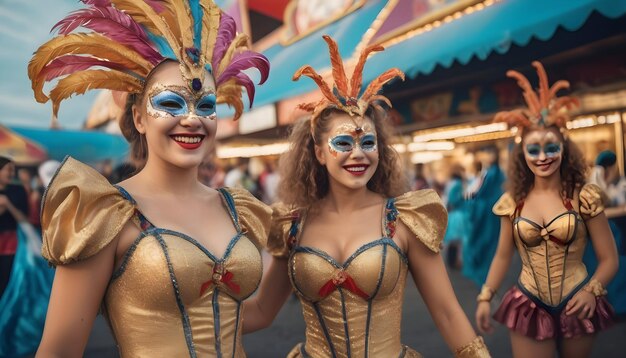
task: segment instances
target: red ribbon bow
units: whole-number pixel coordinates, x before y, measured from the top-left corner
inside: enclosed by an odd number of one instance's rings
[[[343,270],[338,270],[333,276],[333,278],[331,279],[321,287],[318,293],[322,298],[324,298],[331,294],[336,288],[341,287],[346,289],[352,292],[366,300],[369,300],[369,295],[360,289],[356,284],[353,278]]]
[[[214,265],[211,280],[204,282],[201,287],[200,292],[201,297],[207,289],[213,284],[218,285],[220,282],[227,286],[230,290],[236,294],[240,294],[240,286],[233,282],[234,275],[232,272],[225,270],[222,264],[218,263]]]

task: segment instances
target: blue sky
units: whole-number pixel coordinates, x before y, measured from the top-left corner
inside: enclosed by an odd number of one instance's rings
[[[50,30],[54,24],[70,12],[82,7],[78,0],[0,0],[0,44],[2,48],[0,52],[0,106],[1,110],[0,123],[4,125],[14,125],[34,127],[49,127],[51,112],[51,102],[44,104],[37,103],[34,99],[30,81],[27,75],[27,66],[32,54],[39,46],[52,37]],[[76,96],[61,103],[59,117],[61,125],[66,128],[80,128],[98,91],[91,91],[83,95]],[[46,91],[51,88],[46,86]]]

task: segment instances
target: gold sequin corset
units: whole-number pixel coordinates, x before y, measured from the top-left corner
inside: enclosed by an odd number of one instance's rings
[[[546,224],[542,225],[520,215],[523,207],[523,202],[515,204],[510,197],[505,199],[501,198],[494,208],[495,213],[501,215],[510,215],[513,225],[513,236],[522,261],[522,269],[519,279],[519,284],[530,293],[549,306],[557,306],[567,299],[587,277],[588,273],[582,259],[587,241],[587,231],[582,214],[589,217],[597,215],[600,211],[590,212],[587,201],[580,200],[581,206],[580,213],[574,209],[570,200],[564,200],[565,211],[555,217]],[[586,185],[581,192],[581,197],[593,189]]]
[[[383,237],[362,246],[343,263],[338,262],[328,254],[316,248],[298,245],[299,235],[306,220],[304,216],[295,216],[290,228],[284,231],[287,245],[291,245],[288,264],[290,280],[300,299],[306,327],[306,338],[304,343],[295,348],[289,357],[420,357],[417,352],[401,344],[400,335],[403,295],[408,269],[407,257],[393,240],[397,218],[403,221],[428,246],[438,247],[445,228],[445,211],[435,193],[414,192],[404,197],[387,200],[383,222]],[[438,214],[444,213],[443,221]]]
[[[92,170],[77,165],[75,161],[65,164],[49,190],[44,209],[45,225],[44,254],[52,264],[65,264],[87,258],[87,253],[108,240],[111,234],[107,232],[104,238],[94,234],[101,228],[118,225],[118,220],[135,220],[143,230],[123,257],[120,267],[115,270],[105,293],[103,308],[122,357],[162,356],[167,357],[199,356],[224,357],[245,357],[241,341],[241,319],[242,301],[256,290],[262,275],[262,264],[259,248],[264,242],[268,228],[259,225],[259,221],[269,222],[269,208],[257,202],[247,192],[230,189],[220,189],[224,204],[230,214],[237,232],[228,245],[223,257],[217,257],[192,238],[179,232],[155,227],[138,210],[133,199],[121,188],[102,183],[88,184],[89,175],[69,173],[71,167],[76,167],[81,172]],[[76,207],[102,209],[102,221],[82,222],[83,215],[77,216],[77,227],[53,227],[70,218],[63,214],[73,203]],[[104,197],[116,203],[116,207],[102,207],[97,202]],[[65,190],[71,181],[79,181],[87,187],[74,186],[69,195]]]

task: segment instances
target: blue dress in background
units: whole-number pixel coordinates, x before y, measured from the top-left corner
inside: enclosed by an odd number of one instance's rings
[[[465,206],[467,221],[467,237],[462,250],[463,264],[462,274],[480,286],[484,283],[498,244],[500,225],[500,218],[492,214],[492,208],[503,193],[503,185],[505,181],[505,175],[498,165],[493,165],[486,170],[479,188]]]
[[[41,240],[37,231],[29,224],[19,224],[17,232],[18,243],[11,274],[6,290],[0,299],[0,357],[17,357],[35,353],[42,337],[43,330],[54,273],[54,269],[48,266],[47,261],[41,257]]]
[[[606,288],[608,292],[607,296],[608,300],[614,308],[615,312],[618,316],[626,316],[626,248],[623,246],[624,242],[623,237],[624,233],[617,224],[617,221],[613,219],[609,219],[609,225],[614,237],[619,255],[619,267],[617,272],[613,279]],[[583,261],[588,270],[590,277],[594,273],[598,266],[598,262],[592,245],[587,245],[583,258]],[[621,220],[622,224],[626,220]]]

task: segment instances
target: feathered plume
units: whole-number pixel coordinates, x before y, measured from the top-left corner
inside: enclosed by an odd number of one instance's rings
[[[80,26],[87,28],[103,35],[114,41],[130,47],[137,52],[154,65],[158,64],[163,58],[150,43],[147,35],[141,26],[134,21],[130,16],[110,6],[110,4],[106,6],[93,5],[95,7],[78,10],[74,12],[53,26],[52,31],[58,29],[59,34],[67,35]],[[104,0],[100,2],[109,2]]]
[[[503,111],[496,114],[494,118],[494,122],[506,122],[511,126],[515,126],[521,128],[543,128],[551,126],[556,126],[562,129],[566,129],[566,124],[569,119],[567,110],[578,105],[578,100],[574,98],[566,96],[558,98],[556,94],[559,90],[569,88],[569,82],[564,80],[557,81],[550,87],[546,71],[540,62],[535,61],[531,63],[535,68],[537,72],[539,81],[539,87],[537,91],[533,89],[528,79],[522,74],[516,71],[512,70],[507,71],[507,76],[516,79],[518,84],[523,92],[523,96],[527,105],[527,109],[519,109],[511,111]]]
[[[192,91],[201,90],[206,69],[211,70],[216,82],[218,103],[227,103],[236,109],[235,119],[243,112],[242,92],[245,88],[251,106],[255,93],[254,83],[244,71],[251,68],[259,69],[262,84],[268,78],[269,64],[266,57],[261,54],[247,50],[247,36],[236,33],[235,21],[224,13],[210,0],[80,0],[88,7],[73,12],[53,26],[52,31],[58,31],[59,35],[40,46],[29,63],[28,70],[36,100],[40,102],[53,101],[53,122],[61,101],[75,94],[81,94],[90,89],[100,88],[124,92],[140,93],[147,77],[155,67],[165,59],[172,59],[179,62],[182,75]],[[48,97],[43,91],[44,82],[58,79]],[[74,33],[79,28],[92,31]]]
[[[328,45],[334,82],[334,92],[317,72],[307,65],[300,68],[294,75],[292,79],[296,81],[303,75],[313,79],[321,91],[324,97],[321,101],[301,104],[297,107],[312,113],[312,127],[323,109],[331,106],[343,111],[352,116],[363,116],[369,106],[379,106],[374,102],[381,101],[391,107],[390,101],[385,97],[378,94],[383,85],[397,77],[404,79],[404,73],[396,68],[389,69],[372,81],[362,96],[359,96],[362,84],[362,72],[368,56],[372,52],[385,50],[382,46],[370,46],[363,50],[353,72],[351,79],[347,78],[342,60],[340,56],[336,42],[330,37],[325,34],[324,39]]]

